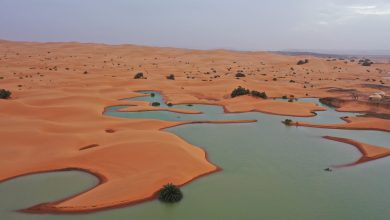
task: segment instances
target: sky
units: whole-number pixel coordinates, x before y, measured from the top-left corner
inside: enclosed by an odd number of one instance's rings
[[[0,39],[23,41],[55,42],[70,41],[116,44],[134,44],[156,46],[202,49],[265,50],[279,50],[294,49],[309,50],[313,49],[330,50],[390,50],[390,0],[204,0],[0,0]]]

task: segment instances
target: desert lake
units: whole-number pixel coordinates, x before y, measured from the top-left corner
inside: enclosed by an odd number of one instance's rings
[[[118,117],[128,120],[132,118],[149,118],[172,121],[221,120],[258,120],[254,123],[226,124],[188,124],[165,129],[166,132],[174,133],[188,142],[207,151],[210,162],[220,167],[223,170],[198,179],[182,187],[184,198],[179,204],[165,204],[157,200],[141,203],[127,207],[105,210],[87,214],[34,214],[16,211],[40,203],[58,200],[81,192],[98,184],[97,178],[92,175],[78,171],[53,172],[26,176],[13,179],[0,184],[0,217],[7,220],[22,219],[30,220],[95,219],[124,219],[235,219],[316,220],[341,219],[347,220],[372,219],[386,219],[390,214],[390,190],[388,186],[390,179],[390,158],[384,158],[355,166],[340,168],[334,168],[332,172],[325,172],[325,168],[354,162],[360,158],[361,154],[354,146],[325,139],[322,136],[333,136],[347,138],[366,143],[389,148],[390,138],[387,132],[355,130],[342,130],[285,126],[281,121],[287,118],[298,121],[317,123],[343,123],[340,117],[358,115],[354,113],[342,113],[323,105],[316,99],[299,99],[299,101],[311,101],[328,109],[318,113],[313,117],[291,117],[266,114],[256,112],[242,113],[224,113],[223,107],[210,105],[174,105],[168,108],[159,92],[154,92],[154,97],[150,97],[151,91],[144,91],[145,96],[130,99],[135,101],[157,102],[161,104],[160,108],[190,109],[202,112],[202,114],[184,114],[165,111],[123,112],[118,111],[128,105],[107,107],[104,114],[110,117]]]

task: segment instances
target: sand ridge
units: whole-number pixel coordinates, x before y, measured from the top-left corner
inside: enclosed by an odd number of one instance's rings
[[[344,165],[338,166],[335,167],[344,167],[356,165],[360,164],[385,157],[390,156],[390,149],[378,146],[368,144],[360,142],[345,138],[329,136],[325,136],[322,138],[335,141],[349,144],[354,146],[362,153],[362,157],[360,158],[356,161],[352,163]]]
[[[347,122],[348,123],[338,124],[317,124],[301,122],[296,122],[293,124],[297,126],[312,127],[318,128],[337,129],[360,130],[375,130],[379,131],[390,132],[390,120],[380,119],[381,118],[365,117],[344,117],[340,118]]]

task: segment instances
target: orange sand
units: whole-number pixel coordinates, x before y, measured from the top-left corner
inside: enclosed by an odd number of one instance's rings
[[[102,182],[98,186],[77,196],[53,203],[34,207],[29,211],[72,212],[90,211],[129,204],[150,198],[164,184],[171,182],[178,185],[184,184],[198,177],[219,170],[216,166],[207,161],[206,154],[203,150],[186,142],[178,137],[161,129],[189,122],[171,122],[147,119],[121,119],[102,115],[106,106],[134,104],[120,99],[140,96],[134,91],[145,90],[162,91],[168,103],[195,103],[223,105],[227,112],[257,111],[283,115],[312,116],[314,111],[324,110],[313,104],[297,102],[289,103],[245,97],[229,98],[231,91],[239,85],[254,90],[265,91],[269,97],[280,97],[284,95],[298,97],[335,97],[348,99],[350,95],[344,92],[333,92],[331,88],[352,88],[366,94],[379,91],[362,84],[377,84],[390,69],[389,64],[377,64],[370,67],[363,67],[351,62],[333,61],[312,57],[293,57],[262,52],[233,52],[221,50],[207,51],[166,48],[145,47],[129,45],[114,46],[95,44],[61,43],[35,43],[0,41],[0,88],[12,90],[12,100],[0,100],[0,138],[2,142],[0,149],[0,181],[33,173],[67,169],[79,169],[87,171],[99,177]],[[374,118],[367,118],[361,123],[349,123],[349,127],[370,126],[375,127],[378,121]],[[140,103],[125,110],[154,110],[159,109]],[[233,76],[239,70],[243,70],[247,76],[238,80]],[[296,61],[305,58],[309,58],[309,64],[297,66]],[[147,79],[132,79],[137,72],[143,72]],[[166,76],[171,73],[175,75],[176,80],[167,80]],[[386,122],[381,122],[387,132],[390,125]],[[186,110],[186,113],[199,113]]]
[[[327,136],[323,137],[330,140],[331,140],[340,142],[350,144],[354,146],[362,153],[362,157],[360,159],[353,163],[341,166],[342,167],[355,165],[359,164],[378,159],[389,156],[390,154],[390,149],[382,147],[372,145],[355,141],[350,139],[337,137]]]
[[[313,124],[309,123],[299,122],[293,124],[297,126],[314,127],[318,128],[337,129],[361,130],[374,130],[390,132],[390,120],[382,119],[378,118],[362,117],[343,117],[345,118],[341,118],[347,122],[348,123],[342,124]]]

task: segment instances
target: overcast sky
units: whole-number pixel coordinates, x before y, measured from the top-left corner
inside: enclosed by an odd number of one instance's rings
[[[24,0],[0,0],[0,39],[31,41],[64,41],[99,42],[116,44],[123,43],[205,49],[221,48],[243,50],[321,49],[331,50],[358,49],[368,49],[372,50],[385,49],[390,49],[390,0],[25,0]]]

